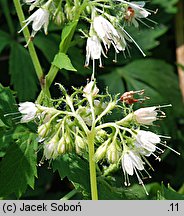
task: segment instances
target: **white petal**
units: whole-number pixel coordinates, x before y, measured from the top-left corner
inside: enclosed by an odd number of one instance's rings
[[[131,159],[134,166],[139,170],[143,170],[144,169],[143,162],[140,157],[140,156],[131,151],[129,151],[129,155]]]
[[[128,174],[132,176],[134,172],[133,171],[133,166],[132,161],[129,155],[127,154],[129,153],[125,153],[122,158],[122,166]]]

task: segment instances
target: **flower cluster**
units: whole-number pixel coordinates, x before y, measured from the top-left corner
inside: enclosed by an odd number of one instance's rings
[[[101,165],[109,163],[109,165],[117,164],[117,166],[121,165],[125,178],[125,184],[126,186],[130,185],[129,176],[136,175],[140,184],[146,189],[141,178],[140,171],[145,172],[150,178],[150,174],[146,170],[146,164],[152,169],[153,169],[146,157],[152,156],[160,161],[159,154],[164,152],[163,147],[168,147],[163,139],[168,138],[157,134],[156,134],[148,130],[142,130],[140,126],[146,126],[153,125],[156,120],[165,117],[165,113],[160,110],[161,106],[147,107],[138,109],[134,111],[132,110],[133,104],[130,106],[127,100],[131,94],[131,100],[134,99],[134,103],[137,102],[132,95],[138,94],[142,95],[143,91],[132,92],[127,92],[123,94],[119,100],[117,95],[114,99],[107,93],[106,95],[100,95],[95,80],[91,80],[84,88],[74,89],[74,93],[69,96],[63,86],[59,85],[63,95],[53,107],[47,107],[29,102],[19,103],[19,110],[22,115],[21,122],[24,123],[34,120],[38,125],[38,135],[40,144],[43,148],[44,159],[52,160],[66,153],[74,152],[86,158],[88,153],[90,142],[88,135],[92,129],[94,133],[95,157],[96,162],[100,162]],[[104,117],[114,111],[114,109],[118,109],[122,110],[122,118],[117,121],[108,122],[104,122]]]
[[[86,56],[85,67],[89,66],[90,58],[93,62],[93,70],[95,60],[99,60],[99,66],[102,67],[102,63],[101,56],[107,57],[107,53],[111,46],[113,46],[115,50],[115,62],[116,60],[116,54],[122,51],[124,52],[128,48],[127,43],[132,42],[136,45],[143,55],[146,56],[142,50],[133,38],[125,29],[132,25],[137,28],[139,27],[139,22],[144,23],[141,19],[146,19],[151,13],[144,8],[146,2],[132,2],[120,0],[110,1],[105,0],[97,1],[99,0],[89,1],[66,1],[61,4],[61,1],[51,0],[25,0],[25,3],[30,5],[29,11],[32,11],[35,7],[38,8],[29,18],[24,21],[26,23],[23,27],[19,32],[20,32],[28,25],[32,22],[32,32],[31,37],[26,45],[26,47],[34,37],[37,32],[43,27],[46,35],[48,27],[49,20],[53,20],[59,24],[63,24],[74,20],[81,15],[82,19],[84,17],[90,24],[90,30],[87,34],[82,31],[87,38],[86,49]]]

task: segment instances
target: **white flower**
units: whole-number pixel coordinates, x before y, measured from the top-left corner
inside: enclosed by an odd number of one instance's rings
[[[20,103],[19,106],[18,111],[19,109],[19,112],[24,116],[21,119],[21,123],[29,122],[29,121],[33,120],[36,116],[37,110],[38,110],[35,104],[31,102],[23,102],[25,103]]]
[[[135,118],[138,123],[148,125],[152,125],[153,121],[156,121],[157,120],[157,116],[158,112],[156,111],[157,107],[155,106],[151,107],[141,108],[135,111],[134,114]]]
[[[125,186],[129,186],[130,184],[128,175],[133,176],[134,174],[135,173],[139,182],[143,187],[147,195],[148,195],[148,193],[141,178],[140,178],[138,170],[139,171],[145,170],[144,167],[144,163],[141,158],[141,157],[136,151],[130,150],[126,150],[123,154],[122,159],[121,157],[122,168],[124,173],[125,179]]]
[[[102,16],[96,16],[93,21],[93,25],[94,29],[96,32],[98,36],[102,41],[106,50],[107,51],[110,47],[111,43],[113,45],[116,52],[117,53],[119,53],[119,51],[123,51],[124,49],[125,48],[121,45],[122,35],[118,35],[120,34],[118,32],[110,22]]]
[[[86,57],[85,66],[88,66],[89,64],[90,57],[93,60],[99,59],[100,63],[100,67],[102,67],[101,57],[101,53],[103,53],[104,55],[101,44],[98,37],[95,35],[92,36],[87,39],[86,52]]]
[[[137,150],[141,154],[146,156],[150,156],[156,149],[158,149],[162,151],[162,150],[157,147],[156,148],[156,144],[159,144],[161,141],[160,137],[156,134],[152,132],[149,131],[139,130],[137,134],[135,143],[134,143]],[[157,158],[159,159],[158,156]]]
[[[138,27],[139,25],[137,21],[138,20],[139,22],[141,18],[145,18],[149,16],[151,13],[147,11],[147,10],[143,8],[145,6],[145,2],[144,1],[136,2],[128,2],[120,0],[119,1],[126,4],[127,5],[125,11],[124,17],[127,22],[132,23],[133,23],[135,27]]]
[[[95,83],[96,82],[91,80],[84,88],[83,91],[84,92],[83,96],[85,96],[89,94],[92,94],[92,96],[96,96],[98,94],[99,90],[96,85]]]
[[[40,8],[34,12],[29,18],[24,21],[26,23],[23,28],[19,31],[19,33],[27,26],[32,22],[33,22],[32,25],[32,32],[31,37],[34,37],[37,32],[43,27],[44,29],[45,34],[47,34],[47,30],[49,22],[49,12],[48,10],[43,8]]]
[[[134,152],[130,150],[129,150],[123,154],[122,159],[122,165],[123,171],[127,173],[127,174],[132,176],[137,168],[138,171],[139,170],[143,170],[144,168],[143,163],[144,165],[144,163],[139,155]]]

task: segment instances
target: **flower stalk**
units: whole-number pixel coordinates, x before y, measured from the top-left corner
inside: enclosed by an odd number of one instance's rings
[[[96,173],[96,165],[94,155],[95,152],[94,147],[95,132],[95,128],[93,126],[90,132],[89,132],[87,137],[89,153],[89,162],[90,174],[90,178],[91,192],[92,200],[98,200],[97,184]]]
[[[37,76],[40,82],[40,84],[43,90],[43,88],[42,79],[44,75],[43,72],[42,68],[39,61],[37,54],[34,47],[33,43],[29,43],[28,45],[28,49],[34,66]],[[23,28],[23,22],[25,19],[25,17],[19,0],[12,0],[14,1],[14,5],[19,19],[20,24]],[[30,37],[30,35],[27,25],[23,30],[24,38],[25,36],[26,41],[29,41]]]

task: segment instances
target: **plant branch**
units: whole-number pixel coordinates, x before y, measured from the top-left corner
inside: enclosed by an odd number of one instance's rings
[[[37,76],[40,82],[41,87],[43,88],[43,84],[42,82],[44,75],[39,61],[33,44],[31,41],[28,45],[28,49],[34,66]],[[21,27],[23,27],[23,22],[25,19],[25,18],[20,2],[20,0],[13,0],[14,2],[15,7],[20,23]],[[26,41],[28,41],[30,38],[30,34],[27,26],[23,29],[23,33]]]

